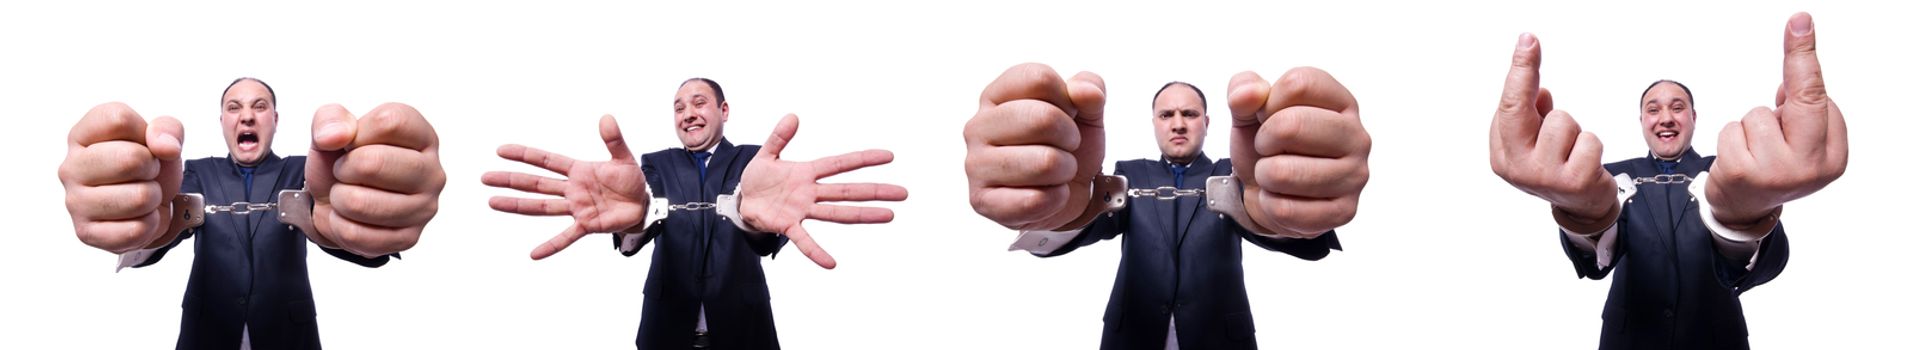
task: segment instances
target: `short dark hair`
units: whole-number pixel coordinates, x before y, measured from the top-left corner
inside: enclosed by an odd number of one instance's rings
[[[1685,85],[1677,81],[1668,79],[1662,79],[1652,83],[1641,93],[1640,104],[1643,107],[1645,96],[1649,93],[1651,89],[1663,83],[1670,83],[1675,85],[1682,89],[1687,95],[1687,100],[1688,106],[1696,106],[1695,98],[1689,88]]]
[[[1172,81],[1163,85],[1154,96],[1154,99],[1158,99],[1160,94],[1168,88],[1178,85],[1185,86],[1193,90],[1200,99],[1204,111],[1209,109],[1205,95],[1199,88],[1189,83],[1180,81]],[[1153,106],[1153,102],[1151,102],[1151,106]]]
[[[715,99],[718,104],[723,104],[726,100],[723,90],[719,84],[711,79],[699,77],[694,77],[683,81],[685,82],[680,83],[680,88],[692,82],[702,82],[709,86],[713,90]]]
[[[268,91],[269,97],[275,110],[278,104],[276,100],[276,93],[270,85],[257,78],[249,77],[241,77],[234,80],[222,91],[221,98],[221,104],[224,104],[223,98],[224,94],[229,92],[232,87],[241,82],[250,80],[256,82],[265,87]]]

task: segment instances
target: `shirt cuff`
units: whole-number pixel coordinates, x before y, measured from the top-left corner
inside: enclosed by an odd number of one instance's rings
[[[647,232],[642,232],[638,233],[619,233],[615,235],[619,238],[618,248],[620,252],[627,253],[633,253],[638,250],[643,239],[647,234]]]
[[[118,264],[115,270],[117,272],[129,267],[134,267],[147,262],[160,248],[144,248],[119,254]]]
[[[1703,171],[1692,182],[1690,188],[1699,189],[1691,194],[1697,205],[1702,221],[1707,229],[1711,232],[1714,243],[1719,249],[1740,252],[1750,251],[1750,257],[1748,263],[1744,266],[1749,272],[1756,263],[1762,240],[1778,229],[1776,224],[1764,232],[1755,232],[1736,230],[1719,223],[1714,215],[1709,202],[1704,193],[1709,173]]]
[[[1046,256],[1068,243],[1081,234],[1085,229],[1076,229],[1065,231],[1022,231],[1016,240],[1009,246],[1009,251],[1024,250],[1036,255]]]
[[[1577,248],[1593,250],[1598,267],[1602,269],[1612,266],[1612,257],[1617,238],[1617,220],[1613,224],[1604,229],[1594,233],[1580,233],[1561,227],[1560,230]]]

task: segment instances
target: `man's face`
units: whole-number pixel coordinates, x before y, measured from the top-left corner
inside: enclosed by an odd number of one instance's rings
[[[1650,88],[1644,96],[1640,108],[1640,122],[1644,136],[1654,155],[1663,159],[1673,159],[1679,157],[1690,145],[1696,114],[1690,103],[1691,99],[1676,83],[1659,83]]]
[[[721,138],[723,125],[727,120],[728,107],[726,102],[720,103],[716,101],[714,92],[708,84],[701,81],[690,81],[680,87],[673,102],[675,114],[674,118],[677,135],[686,149],[693,151],[707,150],[715,146]]]
[[[1162,90],[1154,102],[1153,123],[1158,144],[1163,154],[1171,161],[1180,162],[1192,161],[1200,151],[1207,133],[1208,119],[1201,99],[1193,89],[1183,85],[1177,84]]]
[[[269,149],[276,131],[277,114],[272,95],[263,84],[252,80],[243,80],[232,86],[223,96],[221,120],[222,129],[231,155],[236,162],[243,165],[255,165],[262,161]]]

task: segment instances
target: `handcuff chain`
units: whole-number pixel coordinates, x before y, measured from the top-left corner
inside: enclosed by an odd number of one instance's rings
[[[278,203],[275,202],[261,203],[242,202],[235,202],[229,205],[206,205],[204,209],[205,213],[210,214],[228,213],[235,215],[248,215],[255,212],[273,211],[278,209]]]
[[[1633,178],[1634,184],[1683,184],[1691,182],[1692,177],[1684,174],[1661,174],[1648,177]]]
[[[680,211],[716,210],[718,204],[711,202],[689,202],[682,204],[672,204],[668,206],[668,209],[672,211]]]
[[[1162,186],[1151,189],[1129,189],[1126,194],[1130,197],[1150,197],[1159,200],[1172,200],[1181,197],[1188,197],[1201,196],[1205,194],[1205,190],[1201,189],[1183,189],[1167,186]]]

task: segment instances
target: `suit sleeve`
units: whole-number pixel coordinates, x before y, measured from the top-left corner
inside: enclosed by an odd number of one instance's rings
[[[1233,225],[1234,230],[1244,239],[1267,250],[1285,253],[1309,261],[1317,261],[1329,255],[1332,250],[1343,250],[1339,241],[1335,230],[1331,230],[1317,237],[1310,239],[1279,238],[1263,236],[1252,233],[1237,225]]]
[[[633,256],[659,235],[665,232],[666,220],[660,220],[649,224],[641,234],[616,233],[612,235],[612,241],[613,247],[626,257]],[[653,165],[657,163],[652,154],[647,154],[641,157],[640,168],[645,177],[646,186],[650,196],[655,197],[667,197],[662,184],[661,174]],[[654,203],[650,205],[664,205],[664,203]]]
[[[364,267],[373,268],[381,267],[388,263],[391,259],[399,257],[399,253],[395,253],[371,258],[364,257],[341,249],[337,249],[320,247],[322,251],[336,258],[359,265]]]
[[[1715,270],[1722,286],[1733,290],[1735,294],[1744,292],[1775,279],[1786,267],[1789,257],[1789,243],[1781,221],[1768,237],[1760,242],[1760,247],[1752,260],[1748,269],[1746,264],[1715,253]]]
[[[1624,213],[1616,224],[1616,229],[1601,240],[1612,240],[1612,265],[1604,266],[1599,265],[1596,251],[1582,249],[1575,245],[1567,235],[1573,234],[1562,229],[1556,229],[1560,241],[1566,255],[1571,262],[1578,277],[1599,280],[1605,278],[1611,271],[1625,251],[1622,240],[1624,236]]]

